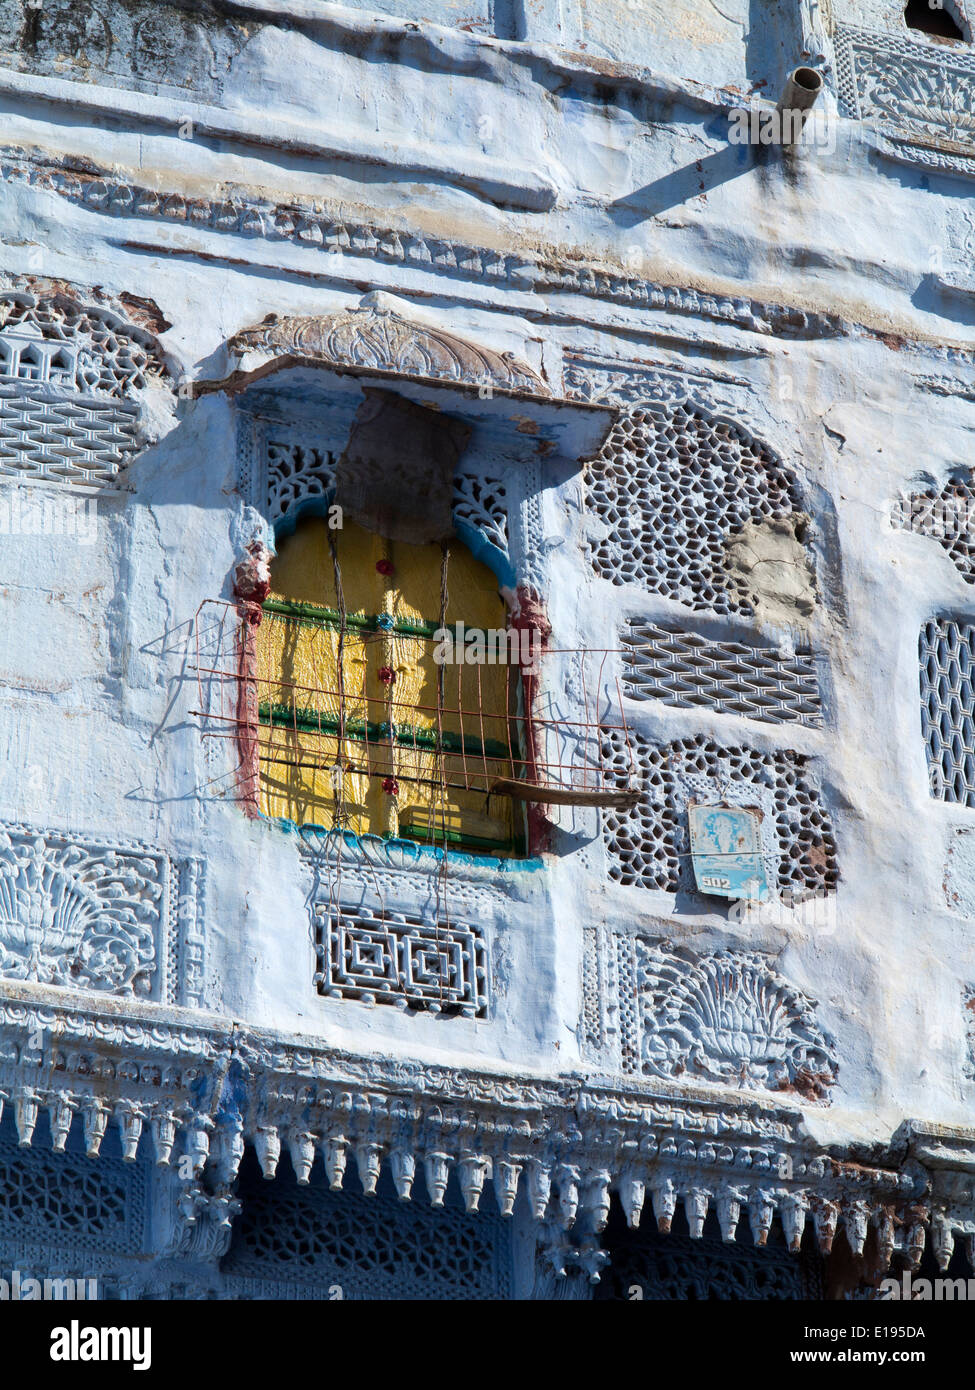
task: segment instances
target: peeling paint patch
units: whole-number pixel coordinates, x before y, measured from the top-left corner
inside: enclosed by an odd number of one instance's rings
[[[759,619],[776,626],[791,626],[805,621],[814,611],[816,599],[815,579],[803,541],[808,519],[801,513],[789,518],[769,518],[759,522],[749,521],[729,539],[726,554],[730,585],[738,588],[753,606]]]
[[[954,829],[950,837],[946,858],[943,886],[948,907],[954,912],[966,918],[975,918],[975,828],[961,827]]]

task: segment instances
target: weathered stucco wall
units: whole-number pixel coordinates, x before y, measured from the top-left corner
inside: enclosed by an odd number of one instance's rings
[[[0,819],[119,845],[141,842],[198,873],[154,947],[182,980],[166,993],[160,968],[144,1006],[308,1038],[316,1044],[423,1065],[500,1069],[538,1079],[587,1074],[619,1087],[649,1084],[794,1108],[816,1141],[880,1160],[906,1119],[969,1128],[975,1096],[967,1001],[975,981],[975,874],[966,806],[932,797],[921,729],[917,640],[932,617],[971,621],[972,584],[935,538],[895,525],[897,500],[968,473],[975,395],[971,100],[974,68],[967,43],[939,43],[905,29],[899,6],[620,3],[379,6],[381,10],[281,2],[193,5],[97,4],[78,14],[53,0],[35,12],[0,2],[0,276],[5,289],[103,304],[159,341],[169,373],[130,393],[142,411],[143,442],[119,485],[87,489],[96,518],[93,535],[3,534]],[[785,859],[811,812],[826,817],[836,853],[813,846],[829,890],[816,911],[783,905],[759,918],[620,864],[605,811],[553,808],[550,848],[522,867],[450,862],[456,915],[479,924],[490,947],[491,1004],[486,1018],[447,1018],[320,996],[311,908],[330,870],[309,860],[295,831],[244,816],[234,794],[233,746],[203,737],[194,655],[196,612],[207,599],[229,599],[245,545],[273,533],[241,474],[241,405],[222,392],[194,393],[189,382],[224,378],[234,364],[226,340],[269,315],[335,316],[377,289],[396,296],[402,313],[528,363],[555,396],[665,414],[682,403],[734,428],[791,474],[807,530],[764,569],[768,593],[750,617],[653,582],[626,557],[659,541],[636,489],[612,516],[588,470],[477,434],[472,459],[506,488],[511,564],[543,603],[556,647],[613,648],[608,670],[622,679],[621,635],[629,621],[673,625],[713,642],[811,650],[822,695],[821,721],[772,723],[724,709],[627,698],[626,717],[640,748],[696,738],[766,757],[799,756],[813,798],[793,805],[768,853]],[[680,1047],[625,1016],[653,997],[645,964],[629,977],[619,963],[668,940],[693,975],[693,953],[760,952],[755,989],[789,987],[784,1031],[713,1037],[685,1072]],[[827,138],[793,152],[729,143],[728,113],[752,94],[775,101],[786,72],[803,61],[823,70]],[[404,912],[431,907],[438,875],[423,855],[412,867],[349,868],[350,891]],[[342,429],[273,389],[269,408],[340,454]],[[580,693],[552,662],[544,697],[578,710]],[[3,465],[4,496],[63,491],[66,483],[23,480]],[[60,1007],[53,984],[9,984],[26,1005]],[[805,1046],[828,1053],[827,1083],[803,1079]]]

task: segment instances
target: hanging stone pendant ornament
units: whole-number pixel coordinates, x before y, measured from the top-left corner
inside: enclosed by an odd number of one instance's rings
[[[739,900],[768,901],[769,893],[761,849],[761,828],[762,812],[758,809],[719,805],[706,806],[690,803],[688,810],[691,853],[697,887],[704,894]]]

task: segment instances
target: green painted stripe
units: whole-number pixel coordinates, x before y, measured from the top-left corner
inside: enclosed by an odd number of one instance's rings
[[[517,848],[512,838],[499,839],[471,835],[458,831],[449,830],[444,832],[442,828],[432,828],[428,825],[400,824],[399,835],[424,843],[441,844],[445,843],[476,848],[489,848],[512,852]]]
[[[296,729],[301,732],[337,736],[341,724],[337,715],[309,709],[294,709],[289,705],[260,702],[258,709],[259,721],[266,726]],[[440,747],[444,752],[476,758],[485,757],[506,762],[510,760],[509,749],[498,740],[487,740],[484,744],[468,737],[463,739],[459,733],[444,730]],[[436,730],[402,725],[396,727],[396,743],[400,746],[434,752],[438,751],[438,734]],[[388,727],[378,722],[346,719],[345,737],[362,742],[379,743],[389,741]]]
[[[324,626],[330,629],[340,630],[342,626],[342,616],[338,610],[320,607],[311,604],[277,599],[267,599],[262,605],[264,612],[274,617],[312,627]],[[375,632],[387,631],[400,635],[428,638],[432,638],[440,625],[421,620],[417,622],[400,619],[395,620],[391,628],[379,627],[380,614],[346,614],[345,625],[347,630]]]

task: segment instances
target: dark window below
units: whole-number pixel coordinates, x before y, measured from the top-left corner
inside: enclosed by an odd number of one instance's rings
[[[962,40],[966,37],[950,11],[942,5],[933,6],[929,0],[909,0],[903,13],[907,27],[917,30],[931,36]]]

